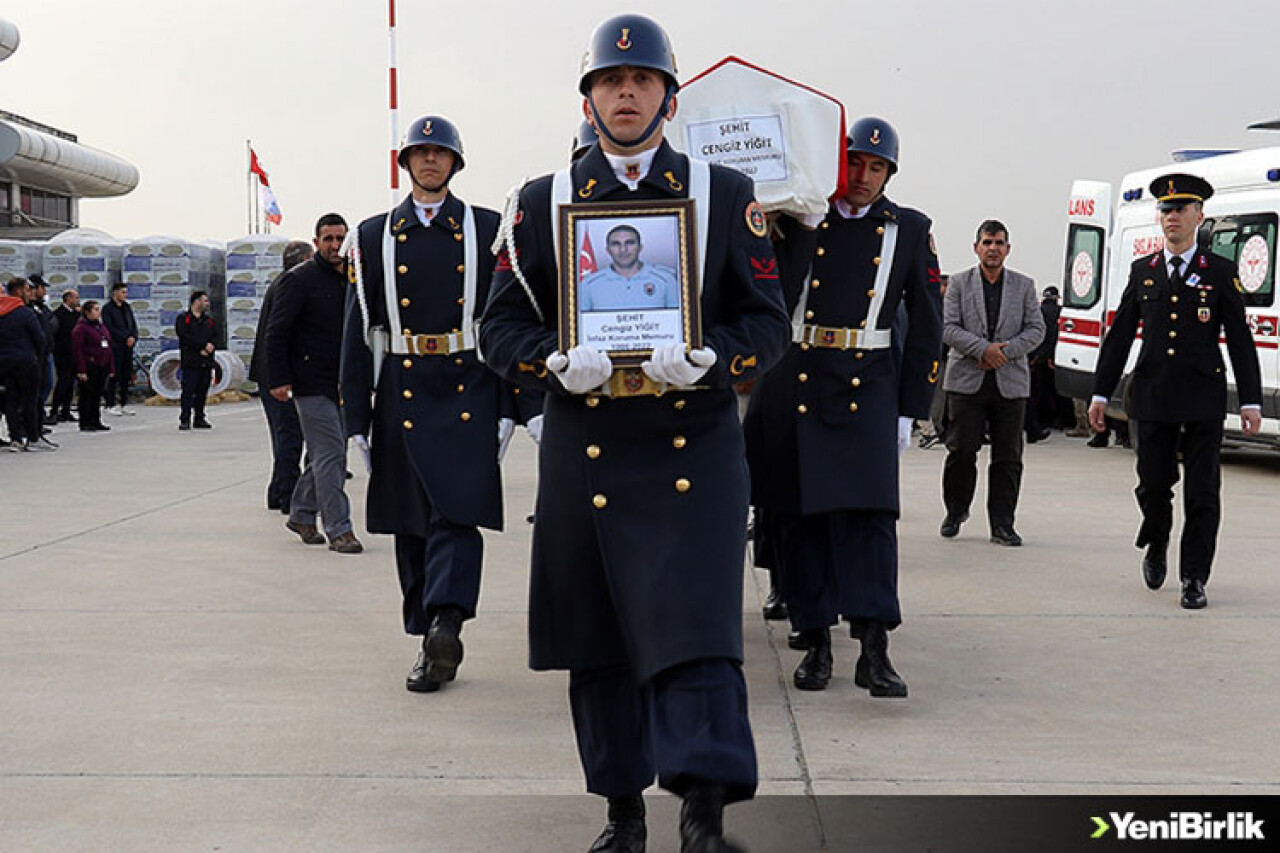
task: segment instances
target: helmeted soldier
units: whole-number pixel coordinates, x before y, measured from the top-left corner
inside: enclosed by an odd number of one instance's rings
[[[394,534],[397,566],[403,594],[403,620],[406,633],[423,637],[422,648],[405,684],[413,692],[432,692],[454,678],[463,655],[461,624],[475,615],[479,592],[483,546],[480,528],[501,529],[503,518],[498,453],[503,383],[478,360],[474,325],[487,297],[493,266],[491,247],[500,220],[497,212],[468,205],[451,193],[448,182],[465,164],[461,138],[454,124],[438,116],[425,116],[410,124],[397,158],[412,183],[410,194],[390,212],[366,219],[348,242],[352,287],[348,300],[342,371],[342,391],[347,432],[359,445],[366,441],[371,462],[366,521],[370,532]]]
[[[742,672],[742,585],[748,486],[732,382],[751,378],[774,362],[786,344],[787,330],[774,257],[750,180],[738,173],[679,155],[663,139],[663,122],[676,111],[676,66],[666,35],[653,20],[628,14],[603,22],[591,39],[579,83],[585,112],[601,140],[566,171],[527,183],[508,209],[510,228],[480,332],[486,362],[506,377],[547,393],[532,560],[529,649],[533,669],[568,669],[574,726],[589,791],[609,798],[609,821],[592,851],[643,851],[646,834],[642,793],[653,781],[682,797],[682,850],[733,850],[722,838],[722,804],[752,797],[758,779]],[[684,343],[656,349],[641,368],[615,369],[607,354],[582,345],[558,352],[556,208],[561,204],[695,198],[696,202],[702,321],[703,347],[688,352]]]
[[[884,186],[898,169],[899,145],[896,130],[881,118],[867,117],[855,122],[848,135],[849,190],[824,213],[806,222],[781,216],[776,246],[793,330],[792,344],[778,366],[756,384],[744,423],[759,537],[770,543],[769,556],[777,562],[781,592],[806,655],[793,677],[798,689],[824,690],[832,672],[830,627],[843,615],[863,647],[855,668],[855,683],[875,696],[905,696],[908,690],[889,662],[887,633],[901,622],[897,585],[898,450],[903,431],[909,438],[910,418],[927,418],[936,380],[941,342],[940,272],[927,216],[885,198]],[[902,307],[907,321],[895,323]]]
[[[572,143],[570,159],[572,163],[585,155],[598,140],[598,135],[592,123],[584,119],[579,126]]]

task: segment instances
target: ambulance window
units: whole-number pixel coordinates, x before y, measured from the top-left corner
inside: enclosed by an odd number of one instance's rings
[[[1088,308],[1096,304],[1099,298],[1103,265],[1104,231],[1099,227],[1074,224],[1069,227],[1064,274],[1064,307],[1075,308]]]
[[[1271,306],[1275,299],[1275,270],[1277,219],[1275,214],[1251,214],[1214,219],[1205,223],[1210,232],[1209,247],[1211,251],[1236,263],[1239,269],[1240,283],[1247,306]]]

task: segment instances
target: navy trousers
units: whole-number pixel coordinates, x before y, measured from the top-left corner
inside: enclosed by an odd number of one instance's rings
[[[676,666],[661,672],[645,684],[637,685],[629,666],[570,672],[569,691],[576,741],[589,792],[606,797],[636,796],[651,785],[656,774],[660,786],[680,796],[700,782],[725,785],[727,803],[752,798],[757,785],[757,763],[748,715],[747,691],[739,662],[725,659],[705,659]]]
[[[1135,492],[1144,519],[1135,544],[1142,548],[1150,543],[1166,544],[1170,538],[1173,519],[1173,487],[1179,480],[1177,453],[1182,452],[1185,472],[1184,495],[1184,523],[1181,537],[1179,568],[1181,580],[1196,579],[1207,583],[1216,547],[1216,539],[1221,517],[1220,499],[1221,483],[1220,455],[1223,427],[1221,418],[1207,421],[1184,423],[1167,423],[1140,421],[1138,427],[1137,469],[1139,484]]]
[[[280,402],[264,391],[261,395],[261,400],[267,420],[271,441],[273,460],[271,476],[267,491],[267,503],[272,506],[283,506],[289,504],[293,490],[300,476],[300,461],[302,456],[303,438],[296,408],[291,401]]]
[[[474,617],[478,603],[483,553],[483,539],[478,527],[452,524],[432,507],[426,537],[397,533],[395,539],[397,567],[403,596],[403,617],[405,633],[423,637],[427,632],[435,612],[446,605],[460,608],[468,619]]]
[[[779,589],[788,606],[793,628],[803,631],[825,628],[835,624],[841,615],[852,622],[871,621],[884,622],[891,631],[902,622],[897,587],[897,556],[896,514],[883,511],[843,510],[807,515],[780,512],[771,513],[779,571]]]

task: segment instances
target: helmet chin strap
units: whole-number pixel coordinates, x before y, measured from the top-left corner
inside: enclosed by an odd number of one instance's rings
[[[597,127],[601,134],[611,142],[621,148],[633,148],[642,144],[650,138],[666,115],[669,109],[671,101],[677,90],[676,84],[668,83],[662,104],[645,130],[635,139],[628,141],[621,140],[611,132],[600,115],[592,96],[588,93],[587,100]]]
[[[429,193],[437,193],[446,188],[452,175],[436,187],[432,188],[421,183],[410,171],[409,176],[412,184],[423,191]]]

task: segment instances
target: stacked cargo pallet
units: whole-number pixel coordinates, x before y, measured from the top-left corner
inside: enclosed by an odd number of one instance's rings
[[[251,360],[258,321],[263,300],[269,287],[283,270],[283,253],[288,240],[277,235],[249,235],[226,243],[226,305],[225,324],[227,331],[227,350],[247,366]]]
[[[223,252],[218,244],[199,243],[168,236],[152,236],[128,242],[123,249],[123,277],[139,328],[139,336],[136,352],[145,367],[160,352],[178,348],[174,321],[188,308],[191,293],[198,290],[207,292],[213,304],[213,315],[220,320],[225,311],[225,265]]]
[[[32,275],[40,272],[43,242],[32,241],[0,240],[0,285],[4,285],[14,277],[28,278]]]
[[[42,275],[48,286],[47,301],[55,306],[66,289],[76,289],[82,301],[91,300],[103,301],[109,297],[111,284],[120,281],[122,248],[122,243],[104,232],[91,229],[75,229],[58,234],[44,244],[42,258]]]

